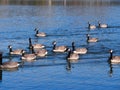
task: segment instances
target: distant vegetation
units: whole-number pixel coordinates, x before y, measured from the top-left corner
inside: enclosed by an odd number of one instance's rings
[[[118,0],[0,0],[0,4],[3,5],[9,5],[13,4],[18,5],[59,5],[57,4],[62,5],[98,5],[99,6],[109,4],[120,4],[120,1]]]

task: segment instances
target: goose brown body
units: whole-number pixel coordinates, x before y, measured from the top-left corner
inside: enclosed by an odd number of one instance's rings
[[[88,28],[92,30],[96,29],[96,26],[95,25],[91,25],[88,21]]]
[[[87,48],[83,48],[85,47],[81,48],[75,48],[75,44],[76,43],[72,42],[73,53],[80,54],[86,54],[87,52]]]
[[[106,24],[98,22],[98,27],[101,28],[107,28],[109,26]]]
[[[32,41],[30,37],[29,39],[29,48],[33,48],[32,47],[35,49],[40,49],[45,47],[45,45],[41,44],[32,44]]]
[[[47,35],[43,32],[39,32],[39,31],[36,27],[35,29],[36,33],[35,36],[40,37],[45,37]]]
[[[87,42],[97,42],[98,40],[98,38],[91,38],[89,34],[87,34]]]
[[[19,65],[21,65],[17,62],[11,61],[7,61],[9,62],[4,62],[1,66],[0,64],[0,68],[5,69],[9,69],[18,68]]]
[[[48,53],[46,49],[41,49],[37,50],[36,54],[35,52],[36,56],[41,57],[43,57],[47,55]]]
[[[24,54],[26,53],[22,52],[22,56],[21,59],[25,61],[29,61],[30,62],[36,59],[36,57],[33,47],[32,48],[32,53]]]
[[[63,46],[56,46],[56,41],[54,41],[53,44],[53,52],[65,52],[67,49],[67,47],[62,45]]]

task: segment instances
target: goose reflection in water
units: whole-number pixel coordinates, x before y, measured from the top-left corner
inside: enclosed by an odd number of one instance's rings
[[[113,73],[113,67],[111,63],[112,62],[108,62],[109,66],[109,72],[108,72],[110,77],[112,77]]]

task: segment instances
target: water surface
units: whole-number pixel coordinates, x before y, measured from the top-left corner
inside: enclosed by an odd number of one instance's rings
[[[120,5],[120,1],[118,0],[76,0],[64,0],[64,2],[60,0],[24,0],[20,1],[12,0],[1,0],[0,3],[0,44],[1,46],[0,51],[3,52],[3,62],[10,60],[16,61],[20,62],[20,56],[12,56],[10,59],[8,53],[8,45],[12,45],[13,49],[22,48],[29,52],[28,45],[28,38],[31,36],[33,43],[40,43],[45,44],[48,51],[48,55],[44,58],[39,58],[34,62],[25,62],[24,65],[19,67],[18,70],[10,71],[2,71],[2,79],[0,82],[0,90],[11,90],[15,89],[20,90],[34,90],[32,89],[38,90],[42,89],[46,90],[50,89],[51,90],[64,90],[73,89],[78,90],[82,89],[87,90],[95,90],[93,89],[102,90],[100,89],[118,90],[120,87],[120,73],[119,75],[120,69],[120,65],[118,64],[110,66],[107,61],[109,56],[109,49],[113,49],[115,55],[120,55],[120,51],[119,47],[120,43],[119,38],[120,30],[120,15],[119,11]],[[57,45],[65,45],[71,48],[72,41],[76,42],[75,43],[76,47],[84,47],[88,48],[88,53],[84,55],[80,55],[79,61],[71,64],[72,66],[70,71],[66,70],[67,63],[66,60],[67,53],[52,53],[52,42],[57,40]],[[107,23],[109,27],[104,29],[98,28],[94,30],[89,31],[87,27],[88,25],[88,20],[92,24],[98,25],[98,21],[101,21],[103,23]],[[45,32],[47,35],[47,37],[41,38],[36,38],[34,30],[36,27],[40,29],[41,32]],[[96,43],[86,43],[86,34],[89,34],[93,37],[99,38],[99,41]]]

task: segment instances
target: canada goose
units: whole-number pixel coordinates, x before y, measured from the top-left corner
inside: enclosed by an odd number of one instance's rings
[[[37,55],[35,56],[42,57],[46,56],[48,52],[47,51],[46,49],[39,49],[35,54]]]
[[[22,60],[30,62],[36,59],[36,57],[35,53],[33,49],[33,46],[32,49],[32,53],[30,54],[24,54],[26,53],[22,52],[22,57],[21,58]]]
[[[9,50],[9,54],[14,55],[22,55],[22,53],[23,49],[20,49],[12,50],[12,46],[10,45],[8,46]],[[24,50],[24,52],[25,52],[25,51]]]
[[[68,49],[67,48],[66,46],[56,46],[56,41],[53,41],[52,45],[53,43],[53,52],[64,52]]]
[[[79,55],[75,53],[72,52],[70,48],[68,50],[68,54],[67,59],[71,61],[74,60],[78,60],[79,59]]]
[[[87,49],[85,48],[75,48],[75,43],[73,41],[72,44],[73,53],[80,54],[86,54],[87,53]]]
[[[0,64],[0,68],[5,69],[9,69],[18,68],[19,65],[21,65],[17,62],[11,61],[7,61],[9,62],[4,62],[1,66]]]
[[[98,38],[90,38],[90,36],[91,35],[87,34],[87,42],[97,42],[98,40]]]
[[[108,51],[110,52],[109,62],[110,61],[112,63],[120,63],[120,56],[113,56],[113,50]]]
[[[38,49],[46,47],[42,44],[32,44],[31,38],[29,38],[29,48],[31,49],[33,45],[34,50],[35,49]]]
[[[43,32],[39,32],[39,31],[36,27],[35,29],[36,33],[35,36],[40,37],[45,37],[47,35]]]
[[[98,27],[101,28],[107,28],[109,26],[107,24],[103,24],[99,22],[101,21],[98,21]]]
[[[91,25],[88,21],[88,28],[91,29],[91,30],[96,28],[96,26],[95,25]]]

